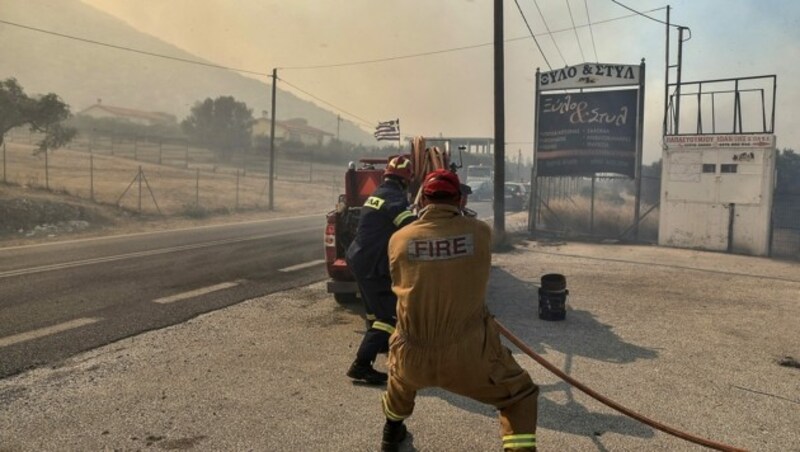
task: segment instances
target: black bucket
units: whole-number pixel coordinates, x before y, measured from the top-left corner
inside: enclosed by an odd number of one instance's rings
[[[564,320],[566,316],[566,300],[569,292],[566,288],[566,278],[560,274],[547,274],[541,277],[541,286],[538,291],[538,314],[540,319],[545,320]]]

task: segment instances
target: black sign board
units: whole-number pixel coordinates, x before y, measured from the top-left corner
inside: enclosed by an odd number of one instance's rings
[[[599,91],[583,93],[542,94],[539,99],[537,148],[536,149],[538,176],[587,176],[596,173],[616,173],[635,177],[638,115],[636,89],[629,90]]]

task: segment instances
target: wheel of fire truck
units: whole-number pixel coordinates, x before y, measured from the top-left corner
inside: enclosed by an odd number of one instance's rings
[[[334,298],[337,303],[342,304],[355,304],[358,300],[357,294],[353,293],[334,293]]]

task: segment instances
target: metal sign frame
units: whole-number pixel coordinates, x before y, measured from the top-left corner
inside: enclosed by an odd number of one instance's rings
[[[635,200],[632,230],[634,237],[638,238],[638,227],[640,219],[641,175],[644,119],[645,69],[645,62],[643,58],[636,71],[636,65],[614,65],[594,63],[585,63],[543,73],[537,67],[534,106],[534,138],[533,162],[531,170],[531,193],[528,210],[528,230],[531,234],[536,231],[536,218],[541,202],[538,191],[538,170],[537,153],[540,145],[539,141],[541,94],[544,92],[560,90],[566,93],[574,90],[594,92],[613,91],[605,88],[637,86],[637,113],[634,172],[635,188]],[[593,72],[603,76],[601,80],[591,78]],[[594,202],[594,188],[591,195]]]

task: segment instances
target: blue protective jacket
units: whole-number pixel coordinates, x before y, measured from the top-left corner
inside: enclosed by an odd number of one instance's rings
[[[388,242],[393,233],[417,218],[410,209],[406,190],[400,182],[387,178],[373,193],[366,201],[361,210],[356,236],[346,252],[346,258],[349,268],[357,278],[367,278],[384,277],[389,275],[388,252]]]

